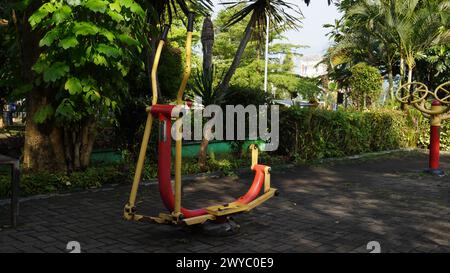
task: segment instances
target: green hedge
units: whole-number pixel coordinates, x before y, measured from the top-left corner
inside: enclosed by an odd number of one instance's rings
[[[44,171],[29,173],[22,173],[20,182],[21,194],[22,196],[69,191],[77,189],[82,189],[97,188],[108,183],[123,183],[129,181],[128,172],[120,165],[107,165],[105,166],[99,166],[91,167],[84,171],[74,172],[70,174],[62,173],[56,173]],[[0,199],[9,196],[10,192],[10,176],[8,168],[2,168],[0,172]]]
[[[415,120],[418,125],[419,123],[419,125],[421,129],[419,133],[418,147],[423,149],[427,149],[430,142],[430,138],[429,119],[424,117],[423,117],[420,113],[416,115],[418,116]],[[442,121],[442,125],[440,131],[440,145],[441,151],[450,151],[450,120]]]
[[[135,161],[128,161],[125,163],[93,166],[83,171],[67,174],[62,172],[58,173],[44,171],[23,173],[21,176],[20,186],[21,196],[25,196],[41,194],[55,193],[98,188],[106,184],[131,184],[134,175],[135,165]],[[220,171],[227,175],[232,174],[236,169],[246,166],[250,166],[250,160],[246,158],[236,160],[232,157],[217,160],[212,158],[208,160],[207,169],[208,172]],[[10,196],[10,170],[4,166],[0,168],[0,199]],[[183,175],[199,173],[200,170],[196,159],[183,160],[182,171]],[[156,162],[147,161],[145,165],[142,176],[143,180],[153,179],[157,177],[157,167]]]
[[[322,158],[339,157],[364,153],[410,147],[426,148],[428,144],[429,122],[418,113],[412,111],[408,113],[391,110],[376,110],[364,112],[339,111],[335,112],[317,109],[304,109],[294,107],[290,108],[281,108],[280,117],[280,145],[277,153],[282,156],[276,156],[272,153],[261,153],[261,162],[270,165],[278,164],[288,156],[297,161],[304,162]],[[130,183],[133,177],[135,164],[134,159],[129,158],[122,164],[94,166],[82,172],[75,172],[71,174],[43,172],[31,173],[23,173],[21,179],[21,196],[69,191],[76,189],[83,189],[96,188],[109,183]],[[249,159],[247,151],[243,156],[231,155],[227,158],[218,159],[212,158],[208,161],[208,171],[221,171],[227,174],[232,174],[237,168],[249,166]],[[10,186],[10,177],[8,167],[0,168],[0,199],[9,196]],[[450,149],[450,121],[442,127],[441,135],[442,149]],[[156,162],[150,161],[145,164],[143,176],[145,180],[155,178],[157,174]],[[200,172],[196,159],[183,161],[183,174],[191,174]]]
[[[296,158],[301,161],[313,160],[317,159],[353,155],[368,152],[372,152],[417,146],[419,135],[417,126],[408,115],[402,112],[391,110],[378,110],[363,112],[338,111],[334,112],[325,110],[293,107],[282,109],[280,113],[280,146],[278,152]]]

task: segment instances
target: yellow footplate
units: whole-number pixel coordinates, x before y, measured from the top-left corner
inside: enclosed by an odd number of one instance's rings
[[[219,205],[207,207],[206,209],[208,213],[217,216],[221,216],[235,213],[245,211],[248,209],[248,205],[236,202],[234,202],[227,204],[223,205]]]
[[[212,215],[217,216],[221,216],[238,213],[240,212],[249,211],[266,201],[275,195],[277,189],[271,188],[266,192],[251,202],[247,204],[243,204],[238,202],[234,202],[227,204],[223,205],[211,206],[206,208],[207,212]]]

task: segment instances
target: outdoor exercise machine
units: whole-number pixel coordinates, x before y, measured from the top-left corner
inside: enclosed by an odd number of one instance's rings
[[[447,82],[437,87],[433,92],[429,91],[428,87],[424,84],[420,82],[412,82],[402,86],[397,90],[396,95],[397,100],[406,104],[411,105],[422,113],[426,118],[430,119],[430,123],[431,127],[430,132],[429,161],[429,168],[425,170],[428,173],[440,176],[445,175],[444,171],[440,167],[440,129],[442,121],[450,119],[450,82]]]
[[[181,117],[178,111],[173,111],[175,107],[182,107],[189,108],[190,106],[183,101],[183,96],[191,71],[191,56],[192,36],[194,20],[194,14],[190,13],[188,17],[186,49],[186,63],[183,78],[177,96],[176,105],[170,105],[158,104],[158,99],[156,75],[162,51],[169,33],[169,26],[165,26],[157,48],[151,73],[152,83],[152,99],[151,106],[146,108],[148,114],[141,146],[129,200],[124,209],[124,218],[128,220],[143,221],[149,221],[161,224],[189,225],[202,224],[207,221],[226,222],[230,215],[249,211],[266,201],[275,195],[276,189],[270,186],[270,167],[258,163],[258,149],[256,145],[250,145],[252,160],[251,168],[255,173],[254,179],[247,193],[231,203],[192,210],[182,207],[182,181],[181,176],[182,154],[182,142],[181,137],[176,137],[175,150],[175,180],[173,192],[171,180],[171,166],[172,120],[178,121]],[[158,160],[158,177],[159,191],[164,205],[170,213],[162,213],[154,217],[137,214],[136,199],[152,127],[154,118],[159,121]],[[181,135],[181,122],[177,122],[178,126],[175,133]]]

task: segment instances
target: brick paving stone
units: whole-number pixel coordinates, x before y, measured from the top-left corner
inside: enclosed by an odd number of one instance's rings
[[[281,193],[250,213],[237,215],[233,218],[241,225],[241,233],[228,237],[212,237],[197,231],[175,227],[145,223],[127,222],[122,219],[123,204],[127,201],[130,185],[113,186],[100,190],[80,192],[40,199],[21,201],[20,224],[17,229],[5,228],[0,229],[0,252],[68,252],[65,247],[69,241],[80,241],[82,252],[102,252],[177,252],[229,253],[252,252],[349,252],[367,253],[367,242],[378,241],[381,245],[382,252],[450,252],[450,208],[449,204],[450,176],[439,178],[423,175],[419,171],[427,165],[427,154],[415,152],[404,152],[361,160],[346,160],[313,166],[301,166],[290,168],[272,167],[272,183]],[[252,173],[243,173],[237,179],[230,177],[198,180],[185,183],[184,201],[191,207],[199,207],[207,201],[212,204],[225,202],[241,195],[245,190],[252,178]],[[145,185],[140,192],[139,212],[154,216],[163,209],[156,185]],[[0,226],[9,222],[9,205],[1,202],[0,209]],[[450,171],[450,155],[442,155],[442,168]]]

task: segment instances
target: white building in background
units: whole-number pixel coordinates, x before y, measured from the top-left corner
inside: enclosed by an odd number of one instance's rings
[[[294,58],[295,70],[295,74],[297,74],[303,77],[309,77],[311,78],[321,76],[326,74],[327,73],[327,69],[326,65],[322,64],[318,64],[322,61],[322,56],[318,55],[307,55],[305,56],[295,56]]]

